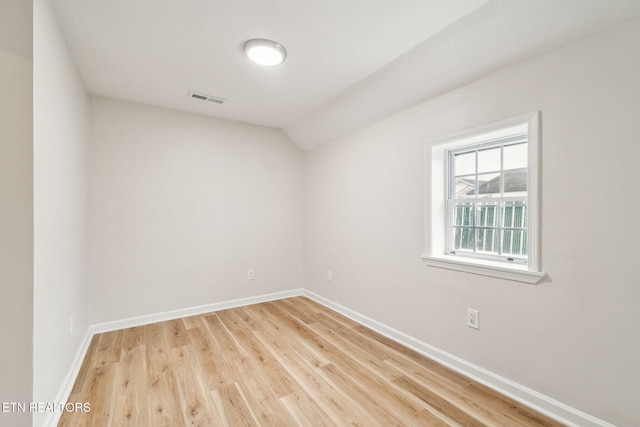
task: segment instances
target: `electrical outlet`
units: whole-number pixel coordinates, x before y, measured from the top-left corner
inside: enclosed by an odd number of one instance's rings
[[[327,280],[328,282],[332,282],[333,280],[333,275],[332,271],[328,271],[327,274]]]
[[[468,326],[475,329],[479,329],[479,314],[478,310],[477,310],[469,308],[467,310],[467,326]]]
[[[255,280],[255,271],[253,270],[248,270],[248,272],[247,276],[248,280]]]

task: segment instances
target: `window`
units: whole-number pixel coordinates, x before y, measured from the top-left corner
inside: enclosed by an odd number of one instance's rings
[[[447,208],[447,253],[502,261],[527,263],[527,223],[526,219],[527,201],[527,132],[517,132],[494,141],[480,143],[455,150],[448,150],[447,177],[448,181]]]
[[[535,283],[545,276],[539,270],[538,205],[538,122],[539,112],[535,112],[476,129],[427,145],[430,186],[429,221],[427,228],[427,254],[423,256],[429,265],[528,282]]]

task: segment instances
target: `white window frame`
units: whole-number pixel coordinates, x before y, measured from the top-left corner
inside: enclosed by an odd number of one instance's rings
[[[540,111],[532,112],[469,130],[441,139],[429,142],[425,145],[426,163],[426,186],[425,247],[425,254],[421,257],[429,266],[449,269],[529,283],[538,283],[546,274],[540,270],[540,229],[539,224],[540,188],[539,181]],[[526,130],[528,137],[527,209],[527,249],[528,259],[526,264],[510,263],[480,258],[459,256],[448,254],[446,248],[448,227],[446,203],[447,197],[449,152],[467,146],[481,143],[496,138],[503,130],[513,128],[521,125]]]

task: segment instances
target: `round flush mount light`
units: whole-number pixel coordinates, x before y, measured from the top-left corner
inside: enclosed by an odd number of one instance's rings
[[[271,40],[263,39],[253,39],[244,43],[243,48],[246,57],[254,63],[265,66],[274,66],[282,64],[285,60],[287,56],[286,49],[278,43]]]

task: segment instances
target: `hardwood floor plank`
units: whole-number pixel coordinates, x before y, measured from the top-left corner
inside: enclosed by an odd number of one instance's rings
[[[180,401],[181,397],[178,393],[176,374],[172,369],[168,369],[149,378],[147,392],[149,403],[149,425],[167,427],[177,426],[182,424],[182,414],[181,409],[176,403]]]
[[[144,341],[147,348],[152,348],[159,351],[167,353],[169,349],[166,340],[166,336],[164,333],[164,328],[162,322],[158,322],[142,326],[142,332],[144,336]]]
[[[113,417],[118,415],[117,410],[113,404],[116,389],[113,382],[117,376],[118,364],[101,365],[97,367],[93,367],[93,363],[88,363],[91,367],[85,378],[85,383],[82,388],[84,391],[77,396],[78,401],[90,403],[91,411],[82,413],[78,412],[63,412],[58,426],[103,426],[107,427],[111,426]]]
[[[230,337],[225,325],[220,320],[216,314],[211,314],[204,317],[206,325],[207,336],[216,356],[216,363],[218,366],[217,374],[226,385],[237,383],[240,379],[240,371],[237,367],[236,362],[247,355],[236,344]]]
[[[449,391],[454,390],[460,392],[468,385],[470,384],[469,380],[457,381],[451,381],[450,372],[445,375],[441,375],[441,372],[437,372],[426,370],[419,364],[409,358],[395,356],[392,358],[385,360],[385,363],[392,367],[404,375],[423,383],[430,387],[435,386],[445,391]]]
[[[233,384],[243,394],[245,402],[248,402],[253,411],[252,416],[260,421],[260,425],[275,426],[289,425],[292,420],[282,404],[276,397],[291,393],[291,385],[285,372],[281,370],[273,358],[261,345],[256,339],[251,337],[241,326],[242,319],[230,311],[222,311],[216,313],[215,317],[211,316],[206,317],[216,333],[218,342],[225,348],[229,349],[234,348],[235,360],[229,361],[235,371]],[[219,388],[220,396],[226,404],[225,408],[229,409],[228,402],[222,390],[234,390],[229,388],[231,383]],[[236,397],[233,402],[238,403]]]
[[[461,386],[457,383],[451,382],[446,377],[442,377],[435,373],[418,368],[407,361],[386,360],[388,363],[392,364],[405,373],[406,377],[428,390],[440,398],[452,403],[469,415],[481,422],[488,425],[513,425],[514,420],[509,418],[503,417],[488,409],[487,405],[479,403],[478,399],[469,399],[465,386]]]
[[[149,425],[149,404],[147,398],[146,358],[144,346],[137,346],[129,350],[122,350],[122,354],[118,367],[118,372],[115,379],[115,385],[114,410],[118,410],[114,414],[112,420],[113,425],[122,426],[136,426]]]
[[[117,363],[120,361],[120,354],[122,350],[121,338],[122,338],[123,333],[124,332],[121,330],[100,334],[98,348],[96,349],[94,366],[100,366],[108,364]]]
[[[387,426],[406,427],[412,426],[409,414],[394,413],[390,405],[381,405],[379,400],[375,395],[374,390],[364,388],[353,380],[343,371],[342,371],[333,364],[329,364],[321,368],[323,372],[337,388],[344,390],[349,390],[351,395],[356,401],[361,402],[361,406],[375,417],[381,425]]]
[[[251,331],[254,331],[258,329],[258,324],[262,322],[262,318],[261,318],[260,314],[254,314],[245,309],[248,307],[237,307],[234,312],[242,321],[243,327]]]
[[[353,329],[361,334],[379,342],[389,347],[389,349],[395,351],[395,354],[402,359],[410,360],[421,367],[446,379],[463,387],[471,383],[471,380],[417,352],[398,343],[374,331],[363,326],[359,325]]]
[[[202,316],[198,315],[194,315],[194,316],[185,317],[181,319],[183,322],[186,329],[190,329],[202,327],[203,325],[202,320]]]
[[[364,388],[379,401],[379,404],[387,406],[392,411],[397,414],[414,414],[424,409],[422,401],[411,393],[404,393],[389,381],[367,370],[365,366],[356,360],[343,360],[340,366],[346,374]]]
[[[324,313],[320,313],[317,315],[318,323],[324,326],[325,330],[331,331],[341,337],[346,341],[351,343],[355,346],[379,360],[382,361],[389,359],[397,355],[397,351],[384,344],[377,340],[374,340],[367,336],[360,333],[352,328],[347,328],[341,323]]]
[[[173,348],[190,344],[190,339],[183,321],[180,319],[173,319],[162,323],[165,325],[164,331],[167,336],[167,341],[172,349]]]
[[[259,423],[248,406],[244,397],[241,393],[236,383],[225,386],[219,390],[225,416],[229,424],[235,427],[258,427]]]
[[[281,326],[277,335],[272,333],[268,327],[254,333],[271,352],[274,356],[293,378],[302,389],[304,393],[309,395],[336,425],[376,425],[374,421],[354,410],[351,414],[347,407],[353,406],[353,402],[345,407],[344,397],[340,397],[330,382],[328,382],[309,369],[320,367],[316,354],[304,345],[300,345],[301,340],[283,340],[282,338],[290,335],[299,326],[298,322],[283,322],[294,329],[286,329]]]
[[[243,372],[248,373],[249,372],[253,373],[256,380],[262,382],[265,388],[278,397],[280,397],[291,394],[294,390],[290,377],[269,351],[254,335],[252,331],[245,326],[242,317],[237,315],[235,312],[227,311],[228,312],[218,313],[218,317],[236,339],[236,341],[243,349],[248,358],[252,363],[244,366]]]
[[[421,411],[414,416],[414,420],[421,426],[425,426],[446,427],[452,425],[444,421],[436,416],[430,411],[425,409]]]
[[[436,390],[440,396],[450,401],[455,402],[467,412],[485,423],[492,425],[526,426],[543,425],[559,425],[552,420],[526,408],[514,401],[498,394],[494,391],[481,385],[462,378],[450,370],[442,369],[439,366],[432,370],[424,369],[423,364],[434,362],[416,361],[416,356],[409,358],[394,357],[385,362],[395,367],[406,375],[430,390]]]
[[[293,393],[280,399],[289,412],[295,423],[291,426],[303,426],[326,427],[335,426],[334,422],[331,419],[307,393],[303,391],[300,393]]]
[[[520,426],[543,426],[547,427],[556,426],[560,425],[555,421],[520,404],[512,399],[501,395],[481,384],[472,383],[466,386],[464,390],[464,395],[467,400],[482,408],[490,411],[489,416],[494,419],[495,424],[499,425]]]
[[[307,324],[316,322],[315,316],[317,313],[310,312],[305,306],[299,303],[297,299],[296,300],[288,299],[275,301],[274,300],[273,305],[281,309],[286,311],[294,317],[299,320]]]
[[[170,352],[173,361],[179,399],[179,404],[185,425],[203,427],[213,426],[213,420],[216,418],[210,401],[211,397],[203,379],[204,375],[195,357],[195,349],[184,346],[171,349]]]
[[[390,367],[377,357],[389,357],[389,353],[377,351],[372,351],[373,355],[364,350],[371,347],[368,342],[364,344],[364,348],[360,348],[356,343],[363,344],[362,340],[356,338],[357,333],[350,331],[341,331],[344,333],[335,333],[323,325],[314,324],[309,326],[350,357],[334,359],[334,363],[349,373],[351,377],[357,378],[360,383],[367,384],[369,390],[374,391],[376,396],[382,396],[384,404],[393,407],[402,412],[413,414],[423,410],[424,406],[416,396],[410,393],[403,393],[391,386],[389,381],[404,375],[402,371]]]
[[[286,425],[291,425],[292,419],[278,398],[292,392],[292,385],[289,375],[284,371],[273,357],[253,335],[251,331],[242,326],[242,318],[236,315],[235,311],[217,312],[218,319],[224,324],[237,345],[243,348],[244,352],[247,356],[236,361],[240,372],[239,379],[236,385],[250,408],[255,419],[257,419],[260,425],[276,427]]]
[[[561,424],[483,386],[307,298],[298,297],[257,304],[100,334],[93,337],[68,401],[89,402],[92,410],[88,413],[72,412],[62,414],[58,426],[159,426],[163,427],[200,426],[206,427],[387,426],[405,427],[422,426],[540,426],[555,427]]]
[[[312,366],[317,368],[330,363],[330,359],[324,356],[321,351],[318,351],[308,344],[300,340],[299,335],[287,326],[286,322],[282,322],[282,319],[277,318],[277,311],[272,311],[272,317],[264,318],[262,324],[258,325],[257,332],[272,339],[271,345],[275,348],[280,348],[280,345],[287,344],[291,347],[295,347],[298,353]]]
[[[266,303],[265,306],[268,310],[272,310],[272,322],[280,324],[289,333],[283,333],[284,337],[291,334],[296,338],[290,341],[295,348],[295,342],[300,342],[320,356],[327,362],[315,365],[320,366],[343,354],[341,350],[316,332],[308,325],[298,320],[283,309],[272,303]],[[303,347],[299,345],[299,350],[304,351]]]
[[[312,312],[317,313],[322,313],[331,317],[336,321],[342,324],[348,328],[353,328],[360,325],[360,324],[349,318],[343,315],[332,310],[325,306],[306,297],[298,297],[300,298],[290,299],[300,306],[308,307]]]
[[[389,356],[386,352],[370,351],[373,349],[355,333],[350,330],[346,331],[340,332],[339,327],[337,330],[319,322],[308,326],[321,337],[341,351],[353,359],[361,361],[373,372],[385,379],[390,380],[403,375],[396,368],[388,364],[384,363],[384,358]]]
[[[465,427],[477,427],[486,425],[462,410],[458,407],[422,385],[407,377],[404,376],[393,380],[393,383],[398,385],[418,397],[441,414]]]
[[[203,327],[190,329],[188,331],[191,337],[195,357],[205,373],[204,381],[206,381],[209,390],[215,390],[236,381],[236,376],[227,373],[231,370],[225,365],[226,360],[218,356],[221,351],[214,340],[209,336],[210,332],[206,329],[203,322]]]
[[[314,399],[322,409],[333,421],[337,425],[377,426],[374,420],[358,411],[354,411],[353,403],[345,400],[332,385],[314,372],[309,369],[312,366],[300,356],[294,349],[289,347],[286,343],[282,347],[272,348],[273,354],[289,373],[304,390],[310,396]],[[269,341],[267,338],[261,337],[261,333],[257,332],[256,335],[268,346],[273,343],[273,340]]]
[[[215,418],[214,418],[212,426],[221,427],[236,427],[231,425],[225,414],[224,408],[224,404],[218,390],[211,390],[211,402],[213,411]]]
[[[124,350],[131,350],[135,347],[141,345],[145,343],[145,326],[138,326],[125,329],[122,331],[120,347]]]
[[[182,421],[182,413],[177,403],[180,399],[175,370],[172,359],[168,353],[169,349],[164,340],[155,341],[149,338],[149,342],[145,345],[147,375],[147,387],[146,392],[148,396],[149,412],[149,417],[150,425],[166,427],[181,425]],[[152,335],[152,328],[146,328],[142,331]],[[158,334],[158,338],[163,336]]]
[[[82,413],[78,412],[64,412],[61,416],[58,426],[87,426],[86,419],[87,419]],[[86,400],[83,393],[71,393],[68,399],[68,402],[85,402]]]

